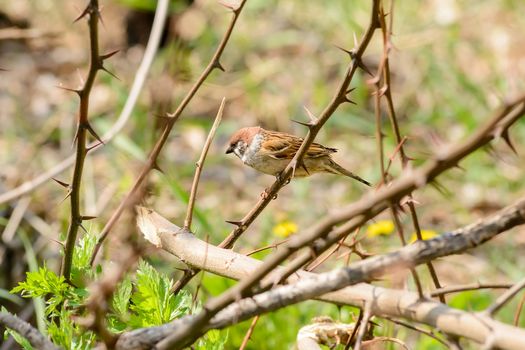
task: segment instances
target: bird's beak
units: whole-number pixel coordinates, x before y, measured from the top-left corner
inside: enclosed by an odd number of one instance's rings
[[[228,154],[233,153],[234,149],[233,146],[229,146],[225,153]]]

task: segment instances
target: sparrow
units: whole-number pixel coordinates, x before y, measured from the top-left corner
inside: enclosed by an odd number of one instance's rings
[[[266,130],[259,126],[254,127],[245,127],[235,132],[230,139],[226,154],[233,153],[243,161],[243,163],[255,169],[260,172],[278,177],[293,158],[303,142],[303,138],[281,132]],[[348,170],[342,167],[331,158],[331,154],[337,152],[337,149],[326,147],[317,143],[312,143],[304,156],[302,166],[295,168],[294,177],[306,177],[316,173],[328,173],[342,175],[350,177],[366,185],[371,186],[369,182],[365,180]]]

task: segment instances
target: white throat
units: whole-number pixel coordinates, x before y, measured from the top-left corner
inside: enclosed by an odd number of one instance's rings
[[[251,163],[253,163],[260,148],[263,140],[263,136],[259,133],[253,137],[252,141],[249,146],[245,151],[243,155],[241,156],[240,157],[243,162],[244,163],[248,165],[254,165]]]

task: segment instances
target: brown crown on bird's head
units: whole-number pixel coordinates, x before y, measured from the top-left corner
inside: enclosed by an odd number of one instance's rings
[[[258,126],[256,127],[246,127],[239,130],[234,133],[231,137],[229,141],[227,151],[226,149],[226,154],[233,153],[240,157],[241,157],[249,146],[255,135],[262,129]]]

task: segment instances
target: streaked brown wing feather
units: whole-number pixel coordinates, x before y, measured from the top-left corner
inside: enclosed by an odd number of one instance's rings
[[[267,155],[276,159],[292,159],[299,149],[304,139],[289,134],[269,132],[270,136],[275,136],[263,141],[261,149],[267,150]],[[325,147],[317,143],[313,143],[309,148],[305,156],[307,158],[315,158],[328,155],[337,151],[336,149]]]

